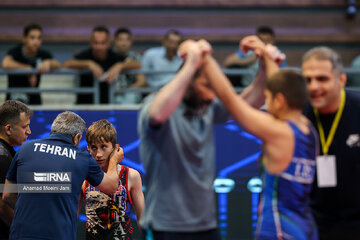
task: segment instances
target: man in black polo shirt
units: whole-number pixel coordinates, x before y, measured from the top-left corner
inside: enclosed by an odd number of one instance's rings
[[[137,64],[133,62],[129,63],[125,61],[126,57],[115,53],[111,50],[111,46],[109,30],[103,26],[96,26],[92,32],[90,42],[90,48],[86,49],[75,55],[72,59],[68,60],[64,63],[64,67],[82,69],[88,68],[93,74],[85,74],[81,76],[80,83],[80,87],[89,87],[93,86],[94,82],[93,76],[102,82],[99,83],[100,103],[109,103],[109,85],[116,80],[121,71],[140,67],[138,62]],[[92,94],[77,94],[77,104],[93,104],[93,98]]]
[[[314,181],[310,204],[319,230],[320,240],[337,240],[342,239],[351,240],[360,239],[360,189],[357,185],[360,181],[360,94],[356,92],[345,90],[346,76],[342,71],[342,62],[340,56],[332,50],[326,47],[318,47],[310,50],[303,56],[302,70],[304,76],[307,80],[307,87],[311,104],[304,110],[305,114],[312,122],[319,134],[320,142],[320,155],[317,160],[317,177]]]
[[[38,74],[16,75],[8,75],[8,88],[35,88],[39,87],[41,73],[46,73],[53,69],[58,68],[61,66],[59,62],[53,58],[51,53],[41,48],[42,40],[42,27],[37,24],[29,24],[24,28],[23,39],[23,43],[9,50],[4,58],[2,62],[2,69],[30,69],[35,68],[38,70]],[[12,99],[21,101],[27,104],[33,104],[37,105],[41,104],[41,99],[40,94],[29,94],[18,92],[20,93],[13,93],[7,94],[7,99]]]
[[[14,100],[8,100],[0,106],[0,185],[5,183],[6,174],[12,160],[15,154],[14,146],[20,146],[23,142],[27,140],[28,135],[31,133],[29,125],[30,123],[30,118],[32,114],[31,110],[27,106],[21,102]],[[6,203],[0,198],[0,240],[8,239],[9,235],[9,227],[11,223],[13,215],[13,209]],[[0,197],[2,194],[0,192]]]

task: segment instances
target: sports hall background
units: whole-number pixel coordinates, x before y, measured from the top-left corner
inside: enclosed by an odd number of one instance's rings
[[[278,47],[287,55],[288,66],[299,67],[301,63],[301,57],[305,51],[314,46],[325,45],[333,48],[342,55],[345,67],[350,67],[352,60],[360,54],[360,20],[356,13],[349,11],[349,6],[359,7],[359,1],[351,0],[179,0],[56,0],[0,0],[0,58],[4,56],[7,50],[21,41],[22,27],[31,22],[36,22],[43,26],[44,32],[43,46],[52,52],[61,63],[72,57],[75,52],[87,47],[91,30],[96,25],[102,24],[109,27],[112,33],[118,27],[129,27],[134,35],[133,50],[141,52],[150,47],[159,45],[164,33],[171,28],[180,30],[186,38],[205,38],[213,44],[215,58],[221,63],[227,55],[237,50],[240,38],[253,33],[259,25],[268,25],[274,28]],[[216,152],[218,181],[216,190],[224,193],[216,193],[218,197],[218,217],[220,229],[224,239],[232,240],[251,239],[255,226],[258,183],[255,177],[259,175],[257,159],[260,149],[258,140],[245,132],[231,121],[223,125],[216,126]],[[67,93],[49,94],[43,93],[44,106],[36,108],[31,123],[31,139],[48,136],[51,122],[60,111],[69,109],[74,110],[84,118],[88,125],[100,118],[107,118],[117,127],[119,144],[124,147],[126,158],[123,163],[137,169],[144,174],[137,150],[139,142],[136,131],[137,106],[96,106],[80,107],[74,106],[75,95]],[[43,76],[41,87],[72,87],[75,77],[70,75],[50,75]],[[79,220],[78,239],[83,239],[84,223]],[[0,75],[0,89],[6,89],[7,83],[5,75]],[[5,94],[0,93],[0,102],[4,102]],[[80,147],[84,147],[86,142],[82,141]],[[357,84],[350,81],[349,86]],[[227,180],[232,179],[235,185]]]

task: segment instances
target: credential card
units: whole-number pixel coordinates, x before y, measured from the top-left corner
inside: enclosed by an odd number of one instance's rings
[[[337,185],[336,164],[336,157],[333,155],[328,155],[324,156],[318,156],[316,160],[316,165],[318,188],[324,187],[336,187]]]

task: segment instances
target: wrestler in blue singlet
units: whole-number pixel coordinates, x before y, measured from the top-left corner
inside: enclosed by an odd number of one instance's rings
[[[305,134],[299,130],[294,123],[288,122],[294,133],[295,137],[295,144],[294,155],[287,169],[281,173],[276,175],[271,175],[264,169],[263,179],[264,185],[260,207],[260,213],[256,235],[256,239],[275,239],[318,240],[318,235],[316,225],[311,213],[311,210],[309,205],[311,188],[314,177],[316,164],[315,160],[318,152],[317,135],[313,127],[311,125],[309,134]]]

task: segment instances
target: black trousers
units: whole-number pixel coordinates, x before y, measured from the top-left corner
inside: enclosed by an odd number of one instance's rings
[[[217,229],[213,229],[209,230],[196,232],[167,232],[163,231],[147,230],[148,231],[143,230],[143,240],[220,240],[221,238],[219,233]]]
[[[319,240],[359,240],[360,238],[360,227],[350,226],[318,226],[319,236]]]

